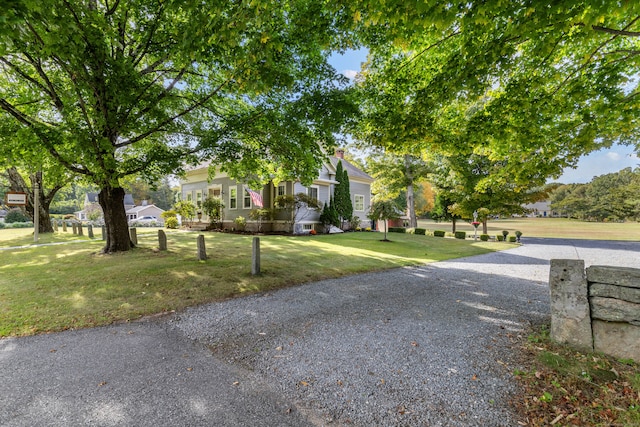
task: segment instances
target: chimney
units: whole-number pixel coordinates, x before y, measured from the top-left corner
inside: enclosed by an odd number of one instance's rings
[[[146,206],[148,205],[148,201],[147,200],[143,200],[142,202],[142,206]]]
[[[335,157],[339,159],[344,159],[344,149],[340,148],[337,148],[335,151]]]

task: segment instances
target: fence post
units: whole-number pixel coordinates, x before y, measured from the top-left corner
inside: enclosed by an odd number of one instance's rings
[[[549,282],[551,297],[551,339],[557,342],[571,345],[574,348],[593,351],[593,340],[588,292],[588,285],[586,277],[584,260],[562,260],[552,259],[550,263],[550,275]]]
[[[206,252],[204,235],[200,234],[197,239],[197,254],[198,260],[206,260],[207,258]]]
[[[67,225],[66,220],[63,220],[62,224],[63,232],[67,232]]]
[[[104,225],[101,226],[102,239],[103,241],[106,240],[106,226]]]
[[[260,274],[260,238],[254,236],[252,246],[252,259],[251,274],[255,276]]]
[[[84,235],[83,232],[83,227],[82,223],[78,223],[77,227],[78,233],[79,236],[83,236]]]
[[[131,242],[136,246],[138,245],[137,232],[137,231],[135,227],[131,227],[130,229],[129,227],[129,233]]]
[[[167,249],[167,238],[165,233],[161,228],[159,231],[158,229],[158,234],[159,250],[162,251],[166,251]]]
[[[72,222],[72,231],[73,235],[77,235],[77,224],[74,222]]]
[[[94,238],[94,235],[93,228],[92,224],[88,224],[87,229],[88,237],[92,239]]]

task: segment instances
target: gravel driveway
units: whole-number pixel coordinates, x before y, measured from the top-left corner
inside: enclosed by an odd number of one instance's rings
[[[582,258],[587,263],[639,267],[640,243],[575,241],[525,238],[524,245],[511,250],[447,262],[330,280],[190,309],[172,318],[19,339],[0,340],[0,426],[50,425],[209,425],[298,426],[303,425],[510,426],[519,425],[509,401],[516,388],[511,374],[517,366],[513,343],[529,326],[549,319],[548,272],[550,258]]]

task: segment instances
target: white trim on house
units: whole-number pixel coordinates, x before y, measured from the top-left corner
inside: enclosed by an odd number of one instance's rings
[[[238,186],[236,185],[234,186],[230,185],[229,188],[229,199],[228,197],[229,205],[229,209],[232,210],[237,210],[238,208]],[[236,206],[232,206],[232,201],[234,201]],[[233,197],[234,189],[235,191],[235,197]]]

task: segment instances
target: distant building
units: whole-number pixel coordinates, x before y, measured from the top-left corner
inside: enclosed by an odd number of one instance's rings
[[[534,203],[528,204],[523,206],[523,208],[530,212],[526,214],[529,217],[544,217],[542,218],[551,217],[559,217],[558,213],[552,210],[549,201],[542,201]]]
[[[124,199],[124,204],[128,221],[133,221],[143,216],[154,216],[158,218],[160,224],[161,220],[161,215],[164,211],[164,210],[152,204],[150,206],[145,199],[140,206],[136,206],[132,194],[125,194]],[[92,212],[100,211],[99,212],[102,219],[102,210],[98,200],[98,193],[88,193],[85,195],[84,208],[80,211],[74,212],[74,214],[78,220],[83,221],[89,220]]]

